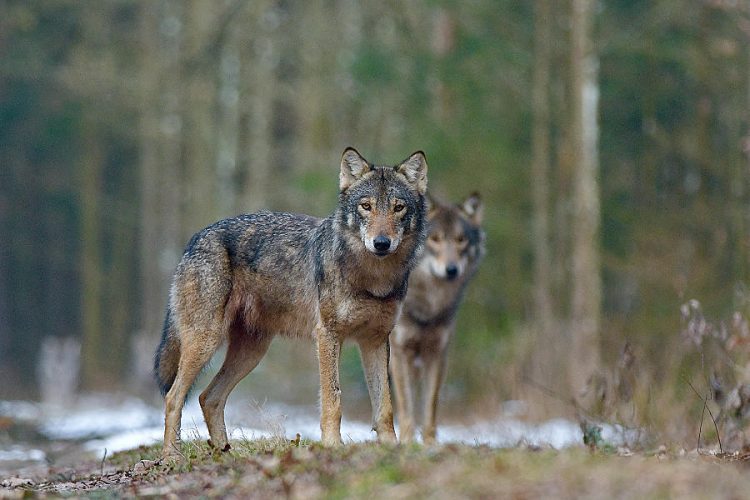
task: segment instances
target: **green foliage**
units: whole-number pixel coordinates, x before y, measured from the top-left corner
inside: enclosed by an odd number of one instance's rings
[[[530,321],[532,254],[531,227],[531,75],[534,59],[534,2],[502,1],[433,1],[356,6],[345,17],[333,4],[280,3],[270,10],[242,8],[225,23],[207,23],[206,34],[187,29],[191,5],[139,2],[5,2],[0,27],[3,37],[0,70],[0,236],[0,362],[14,376],[2,391],[32,384],[29,370],[43,335],[78,335],[82,326],[81,270],[95,264],[107,280],[101,331],[111,352],[128,353],[128,337],[143,327],[147,308],[163,310],[171,264],[195,227],[185,208],[203,198],[219,198],[217,185],[237,201],[221,217],[243,208],[241,179],[255,177],[217,164],[207,164],[211,186],[196,186],[185,163],[195,136],[206,142],[218,141],[221,115],[244,110],[244,126],[269,125],[261,143],[269,150],[270,208],[326,213],[336,200],[336,155],[348,144],[360,147],[367,157],[392,161],[417,148],[427,151],[431,191],[455,201],[478,189],[486,204],[487,257],[466,296],[451,352],[448,382],[465,394],[498,396],[518,353],[512,343]],[[668,371],[695,368],[684,360],[674,360],[679,304],[686,297],[703,297],[706,309],[719,315],[730,312],[734,290],[749,282],[747,155],[748,96],[747,14],[725,2],[705,2],[685,8],[684,3],[610,0],[599,3],[595,44],[599,58],[601,243],[604,289],[603,358],[613,360],[626,337],[641,349],[645,370],[666,380]],[[568,53],[567,4],[557,4],[553,45],[552,197],[563,202],[550,207],[553,238],[568,239],[569,191],[565,159]],[[102,181],[97,194],[101,262],[81,262],[81,163],[98,152]],[[207,92],[207,129],[189,137],[187,87]],[[357,349],[347,349],[342,360],[342,378],[366,399]],[[152,254],[141,252],[144,220],[163,218],[172,215]],[[145,259],[159,260],[161,303],[144,296]],[[239,101],[225,110],[220,103],[234,95],[224,87],[234,59],[240,59]],[[154,172],[142,170],[149,140],[156,144]],[[159,195],[152,213],[144,213],[144,193],[153,187]],[[237,154],[237,170],[258,150],[256,142]],[[142,66],[154,56],[155,87],[150,88]],[[258,103],[270,106],[271,124],[258,123]],[[149,20],[158,28],[150,42],[139,29]],[[121,362],[110,379],[121,380],[128,364]],[[269,86],[257,84],[264,67],[269,67]],[[439,14],[447,18],[446,32],[435,29]],[[116,285],[109,282],[120,267],[126,268]],[[242,98],[272,92],[249,104]],[[155,124],[141,120],[154,108]],[[239,118],[225,129],[241,129]],[[310,11],[326,22],[311,22]],[[233,42],[236,51],[221,52]],[[435,48],[442,35],[445,49]]]

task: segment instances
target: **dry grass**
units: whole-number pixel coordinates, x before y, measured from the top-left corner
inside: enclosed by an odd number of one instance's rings
[[[282,496],[293,498],[434,498],[543,497],[566,498],[739,498],[750,492],[749,456],[739,455],[718,456],[660,450],[652,453],[606,453],[579,448],[560,451],[519,449],[500,450],[483,447],[451,445],[434,447],[410,446],[385,447],[374,444],[355,444],[332,450],[304,441],[296,443],[276,438],[234,442],[235,448],[229,453],[212,453],[204,443],[187,443],[184,448],[186,459],[181,465],[153,463],[158,454],[158,447],[141,448],[114,455],[101,471],[98,463],[68,473],[30,481],[0,490],[0,497],[20,497],[28,493],[106,497],[176,496],[181,497],[266,498]]]

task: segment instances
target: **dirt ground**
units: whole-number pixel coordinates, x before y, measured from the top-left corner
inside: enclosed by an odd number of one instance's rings
[[[237,442],[229,453],[214,453],[203,443],[184,443],[185,458],[179,463],[161,463],[158,459],[159,447],[144,447],[117,454],[103,461],[90,461],[66,468],[52,468],[27,476],[17,474],[0,480],[0,498],[89,496],[113,498],[143,496],[249,498],[538,498],[747,498],[750,493],[750,454],[718,454],[666,450],[632,453],[626,449],[603,451],[576,448],[563,450],[539,449],[498,449],[460,445],[387,447],[369,443],[348,445],[338,449],[326,449],[315,443],[269,439]]]

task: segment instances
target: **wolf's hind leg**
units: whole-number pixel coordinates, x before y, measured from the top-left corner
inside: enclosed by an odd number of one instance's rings
[[[387,335],[384,340],[378,343],[366,342],[360,342],[359,346],[373,412],[373,428],[377,433],[378,441],[396,443],[396,437],[393,424],[393,412],[388,377],[388,340]]]
[[[256,367],[267,351],[273,336],[246,331],[243,327],[235,326],[231,330],[226,356],[222,366],[209,385],[198,398],[200,403],[210,436],[209,444],[218,449],[225,451],[229,450],[229,444],[225,425],[224,412],[227,398],[236,385]]]
[[[188,392],[201,370],[209,360],[221,342],[223,336],[218,332],[209,332],[198,334],[193,333],[181,335],[181,349],[178,369],[174,383],[165,397],[165,425],[164,444],[162,454],[163,458],[177,457],[181,456],[179,447],[182,411]]]

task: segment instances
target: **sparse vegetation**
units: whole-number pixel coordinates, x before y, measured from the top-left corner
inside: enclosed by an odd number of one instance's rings
[[[293,498],[437,498],[536,497],[576,498],[597,497],[659,498],[677,496],[682,498],[739,497],[750,491],[750,454],[702,454],[662,448],[634,454],[627,450],[590,451],[582,447],[560,451],[549,449],[495,449],[481,446],[451,445],[434,447],[355,444],[333,449],[323,447],[318,443],[272,439],[238,441],[229,453],[214,453],[202,442],[187,443],[185,461],[178,464],[157,462],[160,446],[143,447],[113,455],[101,471],[97,462],[39,480],[18,478],[6,480],[0,493],[2,497],[21,497],[30,493],[49,495],[107,497],[157,496],[263,498],[282,496]]]

